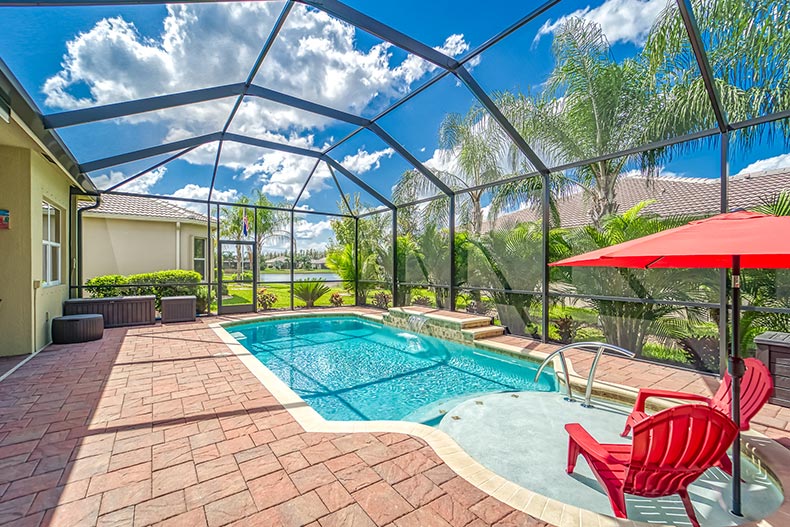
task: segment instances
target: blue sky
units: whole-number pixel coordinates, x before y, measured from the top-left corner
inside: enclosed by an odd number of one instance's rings
[[[0,54],[44,113],[243,81],[281,8],[282,1],[252,5],[131,6],[123,8],[4,8]],[[254,83],[369,118],[440,72],[427,63],[318,12],[296,6]],[[553,65],[550,50],[553,26],[569,15],[584,16],[600,23],[611,43],[613,56],[619,61],[637,53],[652,22],[666,0],[565,0],[483,54],[473,65],[473,74],[487,91],[526,90],[542,85]],[[482,6],[479,2],[403,0],[397,3],[354,0],[348,4],[451,55],[461,57],[533,9],[533,2],[514,1]],[[124,119],[61,129],[60,134],[81,162],[222,129],[233,98]],[[275,201],[292,203],[315,162],[310,159],[226,142],[220,161],[214,199],[233,200],[260,188]],[[437,129],[446,112],[464,113],[475,101],[469,92],[449,76],[381,120],[380,124],[422,161],[437,168],[443,164],[437,141]],[[246,99],[229,131],[318,150],[333,144],[356,128],[258,99]],[[121,189],[204,199],[209,187],[217,145],[206,145]],[[331,154],[387,197],[408,163],[370,132],[363,131]],[[731,172],[790,165],[790,157],[781,143],[764,141],[758,147],[731,155]],[[715,178],[719,172],[718,149],[703,147],[676,159],[663,168],[666,174]],[[325,165],[320,165],[299,203],[315,210],[336,211],[339,195]],[[106,187],[162,160],[165,156],[91,173],[98,185]],[[360,189],[338,174],[343,191],[354,192]]]

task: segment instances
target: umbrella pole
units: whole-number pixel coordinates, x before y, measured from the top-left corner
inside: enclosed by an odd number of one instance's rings
[[[731,408],[732,418],[738,428],[732,449],[732,475],[733,479],[732,498],[732,514],[742,517],[741,504],[741,466],[740,443],[740,381],[744,373],[744,365],[739,353],[740,327],[740,256],[733,256],[732,267],[732,330],[731,353],[729,359],[729,372],[732,378],[732,404]]]

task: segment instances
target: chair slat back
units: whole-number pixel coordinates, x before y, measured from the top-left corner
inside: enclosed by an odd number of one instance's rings
[[[742,430],[748,429],[750,421],[759,411],[769,399],[773,391],[773,381],[770,372],[763,362],[755,358],[746,358],[744,362],[746,370],[740,384],[741,402],[740,424]],[[717,409],[727,415],[731,415],[732,393],[732,379],[729,373],[725,373],[722,383],[710,402],[710,406]]]
[[[647,497],[659,497],[676,493],[696,479],[706,470],[714,465],[733,442],[737,429],[735,425],[726,415],[711,407],[693,404],[677,406],[652,415],[634,426],[631,458],[624,484],[624,492]]]

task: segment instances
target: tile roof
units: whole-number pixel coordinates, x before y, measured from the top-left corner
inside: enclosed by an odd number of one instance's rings
[[[647,178],[638,174],[620,177],[616,185],[616,198],[621,212],[626,210],[645,200],[656,200],[644,210],[660,216],[714,214],[720,211],[720,182],[718,178],[662,177]],[[752,208],[784,190],[790,190],[790,170],[781,169],[734,176],[729,178],[729,208]],[[558,200],[557,205],[563,227],[570,228],[590,224],[589,202],[580,189]],[[540,211],[533,208],[525,208],[499,217],[496,221],[497,228],[506,227],[515,223],[540,220]],[[490,222],[485,222],[484,230],[490,227]]]
[[[169,220],[191,221],[205,223],[206,216],[197,212],[177,205],[167,200],[155,198],[109,194],[102,194],[100,207],[85,212],[89,215],[94,214],[107,215],[136,216]]]

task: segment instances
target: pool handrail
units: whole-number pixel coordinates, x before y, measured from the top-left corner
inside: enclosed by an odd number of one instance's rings
[[[578,342],[564,345],[548,355],[541,364],[535,376],[536,382],[545,367],[555,356],[559,355],[562,365],[567,390],[567,394],[564,399],[569,402],[575,402],[569,377],[569,372],[564,354],[565,351],[572,349],[579,349],[596,348],[596,353],[588,375],[585,396],[585,401],[580,405],[586,408],[592,407],[591,401],[594,378],[598,363],[602,354],[607,351],[629,358],[635,358],[635,353],[619,346],[603,342]]]

